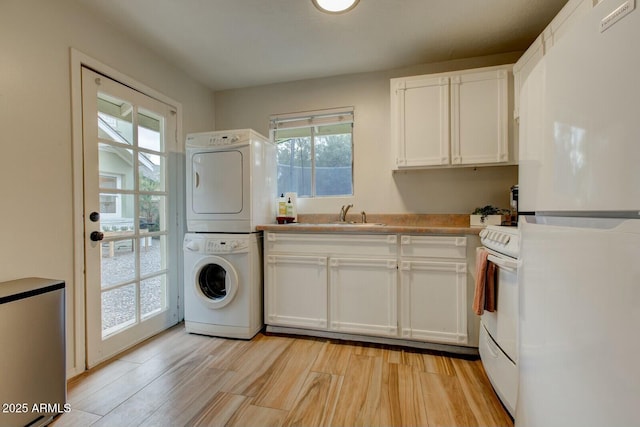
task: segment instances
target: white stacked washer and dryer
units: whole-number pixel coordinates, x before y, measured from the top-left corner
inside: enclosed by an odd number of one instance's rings
[[[262,237],[255,227],[259,224],[272,222],[275,210],[273,203],[276,193],[276,147],[265,137],[250,129],[188,134],[185,145],[186,161],[186,191],[187,233],[184,240],[185,325],[187,332],[214,336],[251,339],[263,327],[262,304]]]

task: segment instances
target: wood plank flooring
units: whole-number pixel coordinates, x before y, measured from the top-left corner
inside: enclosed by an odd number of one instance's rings
[[[479,360],[468,360],[426,351],[313,338],[258,335],[251,341],[224,339],[188,334],[180,324],[122,354],[108,362],[70,381],[67,398],[73,410],[56,418],[53,426],[310,426],[513,426],[513,422],[495,395]]]

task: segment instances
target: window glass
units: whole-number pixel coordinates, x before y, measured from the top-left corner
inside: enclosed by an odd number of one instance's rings
[[[343,125],[337,126],[329,126],[319,127],[315,139],[316,190],[316,196],[323,196],[352,195],[353,193],[352,178],[353,174],[352,167],[353,162],[352,155],[352,143],[351,124]]]
[[[276,132],[278,173],[278,193],[295,192],[301,197],[312,196],[312,184],[311,145],[312,143],[311,128],[285,131]]]
[[[278,179],[278,193],[295,192],[301,197],[346,196],[353,194],[353,110],[344,111],[317,111],[303,116],[293,115],[283,115],[272,117],[271,125],[273,138],[277,145]]]

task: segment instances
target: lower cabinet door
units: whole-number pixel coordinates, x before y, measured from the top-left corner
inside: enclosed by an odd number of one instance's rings
[[[368,259],[346,258],[330,258],[329,262],[330,280],[330,329],[339,332],[397,337],[398,333],[397,310],[397,259]]]
[[[327,257],[284,255],[268,255],[266,260],[265,269],[265,324],[318,329],[327,329]]]
[[[468,340],[467,329],[466,286],[467,269],[465,262],[402,261],[400,265],[401,295],[401,337],[407,339],[452,344],[466,344]]]

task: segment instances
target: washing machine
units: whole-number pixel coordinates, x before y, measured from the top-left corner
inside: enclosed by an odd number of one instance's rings
[[[258,233],[236,234],[186,233],[183,244],[184,254],[185,297],[184,302],[186,332],[222,337],[250,339],[260,331],[263,325],[262,307],[262,236]]]

